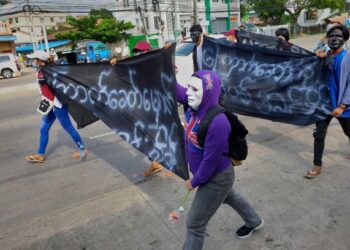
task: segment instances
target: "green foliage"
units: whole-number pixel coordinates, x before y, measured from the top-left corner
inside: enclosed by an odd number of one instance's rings
[[[128,37],[126,31],[135,27],[131,22],[119,21],[114,18],[108,10],[103,10],[103,9],[99,11],[95,10],[91,10],[90,15],[79,18],[75,18],[71,16],[67,17],[67,23],[71,28],[72,30],[56,35],[56,39],[68,39],[74,42],[85,39],[89,39],[96,40],[106,43],[114,43],[122,40]]]
[[[246,0],[251,5],[258,15],[259,17],[268,22],[273,24],[277,24],[282,23],[286,20],[283,16],[285,12],[290,16],[290,20],[292,23],[296,23],[297,18],[303,9],[322,9],[327,8],[343,10],[344,6],[344,0],[294,0],[294,5],[287,6],[288,0],[268,0],[270,1],[262,0]]]
[[[103,9],[97,10],[94,9],[90,10],[90,15],[92,16],[96,16],[98,18],[106,19],[110,18],[114,18],[113,13],[110,11],[104,8]]]
[[[248,14],[251,9],[251,6],[249,4],[242,2],[241,1],[240,8],[240,13],[241,17],[242,17]]]

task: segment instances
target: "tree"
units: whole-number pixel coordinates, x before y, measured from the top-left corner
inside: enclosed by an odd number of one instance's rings
[[[95,16],[99,18],[107,19],[110,18],[114,18],[113,13],[110,11],[104,8],[103,8],[99,10],[92,9],[90,10],[90,14],[91,16]]]
[[[71,30],[56,35],[56,39],[69,39],[75,43],[80,40],[89,39],[97,40],[106,43],[114,43],[122,40],[128,37],[126,31],[135,27],[131,22],[119,21],[114,18],[111,12],[107,10],[103,9],[101,10],[92,10],[89,15],[79,18],[75,18],[71,16],[68,16],[66,21],[69,26]]]
[[[296,25],[299,14],[305,9],[322,9],[327,8],[343,10],[344,6],[344,0],[268,0],[270,1],[262,0],[248,0],[247,2],[253,6],[253,8],[261,18],[268,21],[270,17],[270,19],[274,20],[278,20],[282,17],[285,12],[290,16],[290,20],[293,25]]]

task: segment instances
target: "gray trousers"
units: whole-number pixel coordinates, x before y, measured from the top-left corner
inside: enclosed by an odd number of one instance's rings
[[[260,224],[262,220],[260,217],[255,211],[241,195],[233,189],[234,175],[234,171],[233,167],[229,167],[222,172],[217,174],[206,184],[199,187],[195,196],[190,210],[188,214],[186,223],[187,231],[186,239],[182,250],[201,250],[203,246],[206,227],[210,219],[215,213],[222,203],[224,203],[232,207],[241,217],[245,221],[245,225],[249,227],[254,227]]]

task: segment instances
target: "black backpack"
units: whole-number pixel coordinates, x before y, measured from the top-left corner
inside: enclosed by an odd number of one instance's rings
[[[215,116],[221,113],[225,113],[231,126],[231,132],[228,139],[229,141],[229,152],[225,153],[224,155],[237,161],[241,161],[246,159],[248,154],[248,147],[246,137],[248,131],[243,124],[233,112],[226,110],[220,106],[216,106],[211,108],[203,118],[200,123],[197,135],[197,139],[200,146],[204,147],[205,140],[208,128],[211,122]]]

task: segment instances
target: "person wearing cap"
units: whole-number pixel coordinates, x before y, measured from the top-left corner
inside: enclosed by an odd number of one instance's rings
[[[324,35],[317,44],[315,48],[313,48],[313,52],[320,58],[324,58],[326,57],[328,52],[330,52],[330,48],[328,46],[327,39],[327,35]],[[344,25],[345,23],[345,21],[343,17],[341,16],[333,16],[335,17],[326,18],[325,21],[326,25],[326,29],[327,33],[332,27],[339,25]]]
[[[190,29],[190,36],[192,40],[195,44],[192,55],[193,57],[193,64],[194,72],[198,72],[197,71],[202,69],[202,61],[203,57],[202,53],[203,33],[203,31],[201,25],[197,24],[194,24]]]
[[[328,54],[328,70],[329,72],[328,77],[329,83],[328,87],[330,100],[333,110],[329,116],[325,119],[316,123],[316,128],[313,133],[314,139],[314,155],[313,168],[307,171],[304,175],[305,178],[312,179],[321,173],[322,165],[322,160],[325,144],[325,138],[327,133],[327,129],[332,119],[335,117],[339,122],[345,135],[346,135],[350,141],[350,88],[349,76],[350,72],[349,58],[350,56],[343,47],[344,43],[349,39],[349,31],[344,25],[332,26],[327,33],[328,45],[331,50]],[[348,157],[350,160],[350,153]]]
[[[236,31],[233,29],[232,29],[228,31],[223,34],[227,37],[226,39],[227,41],[231,41],[231,42],[235,43],[237,42]]]
[[[139,41],[132,50],[132,52],[135,56],[138,55],[145,53],[152,50],[152,48],[150,44],[146,41]],[[159,163],[156,161],[154,161],[149,158],[149,159],[151,162],[150,166],[144,170],[144,175],[145,177],[149,177],[156,173],[161,171],[163,170],[163,166]],[[113,58],[109,61],[112,65],[116,65],[117,61],[117,58]],[[169,177],[173,176],[172,172],[168,171],[166,175]]]
[[[86,158],[88,152],[84,145],[80,135],[76,129],[73,126],[69,117],[68,113],[68,109],[66,105],[62,104],[55,94],[54,90],[49,86],[42,71],[43,67],[49,64],[50,60],[50,56],[46,51],[39,50],[28,56],[28,58],[34,59],[34,63],[38,70],[37,74],[38,84],[39,84],[42,97],[42,102],[47,103],[53,104],[46,108],[43,116],[41,121],[40,132],[39,147],[37,153],[24,157],[28,162],[37,163],[43,163],[45,160],[45,153],[46,149],[49,139],[49,131],[52,125],[57,118],[64,129],[71,137],[77,145],[78,150],[72,154],[72,159],[82,158]]]

